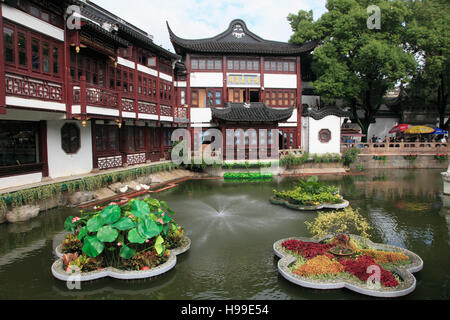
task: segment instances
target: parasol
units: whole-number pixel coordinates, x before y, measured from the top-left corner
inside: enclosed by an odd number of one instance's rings
[[[448,132],[440,128],[434,128],[434,130],[433,134],[438,135],[447,135],[448,133]]]
[[[398,133],[403,132],[407,130],[411,127],[409,124],[400,124],[392,128],[389,132],[389,134]]]
[[[407,134],[429,134],[434,132],[435,130],[432,128],[424,126],[414,126],[412,127],[411,127],[404,132]]]

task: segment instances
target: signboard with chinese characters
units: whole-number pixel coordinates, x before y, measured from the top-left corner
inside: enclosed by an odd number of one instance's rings
[[[260,88],[261,86],[260,78],[260,74],[228,74],[227,77],[227,86],[233,88],[233,87],[244,88]]]

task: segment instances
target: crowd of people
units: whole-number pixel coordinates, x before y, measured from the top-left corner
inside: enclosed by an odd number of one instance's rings
[[[400,135],[392,137],[385,136],[384,139],[381,138],[374,135],[371,139],[371,142],[375,144],[376,143],[389,143],[412,142],[425,142],[434,143],[432,142],[439,143],[447,143],[449,138],[443,135]]]

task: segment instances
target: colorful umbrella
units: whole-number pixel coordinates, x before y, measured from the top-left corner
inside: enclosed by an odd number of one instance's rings
[[[414,126],[412,127],[411,127],[404,132],[407,134],[426,134],[433,133],[435,130],[432,128],[424,126]]]
[[[406,131],[407,130],[411,127],[410,126],[409,124],[401,124],[399,125],[398,125],[393,128],[389,131],[389,134],[397,133]]]
[[[447,135],[448,133],[448,132],[440,128],[434,128],[434,130],[433,134],[438,135]]]

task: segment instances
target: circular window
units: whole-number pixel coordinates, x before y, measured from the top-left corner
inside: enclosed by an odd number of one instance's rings
[[[319,133],[319,141],[322,143],[328,143],[331,139],[331,134],[330,130],[326,129],[322,129]]]
[[[79,127],[74,123],[67,123],[62,127],[61,132],[61,134],[62,148],[66,154],[73,154],[77,153],[81,146],[80,131]]]

